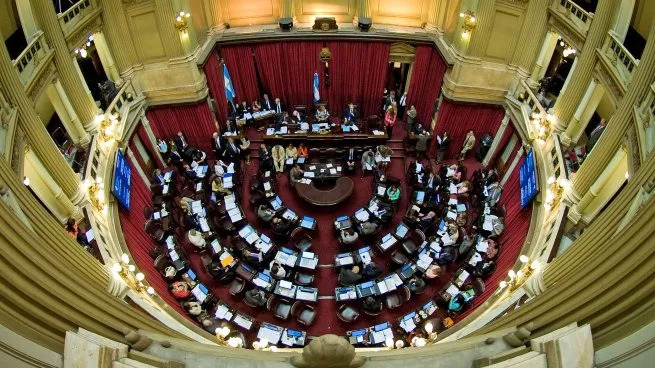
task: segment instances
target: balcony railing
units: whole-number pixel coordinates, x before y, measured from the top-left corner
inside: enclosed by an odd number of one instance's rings
[[[594,14],[586,11],[571,0],[557,0],[552,4],[555,10],[571,21],[585,35],[588,31]]]
[[[38,31],[34,38],[25,49],[13,62],[14,66],[20,75],[21,80],[24,85],[27,85],[32,78],[35,71],[43,59],[47,56],[49,49],[42,31]]]
[[[625,48],[623,44],[611,30],[607,36],[601,52],[608,60],[614,68],[613,70],[625,89],[631,81],[634,70],[640,61],[635,59],[629,51]]]
[[[80,0],[75,4],[67,10],[62,13],[58,14],[59,22],[64,34],[68,35],[74,28],[78,24],[95,8],[95,0]]]

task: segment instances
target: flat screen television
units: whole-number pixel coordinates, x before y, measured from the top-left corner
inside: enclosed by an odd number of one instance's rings
[[[118,150],[117,153],[116,163],[115,167],[111,192],[116,198],[121,206],[129,211],[130,207],[131,172],[131,168],[122,151]]]
[[[520,168],[520,180],[521,202],[521,207],[525,208],[536,195],[538,191],[538,187],[536,171],[536,164],[534,154],[532,150],[530,150],[527,155]]]

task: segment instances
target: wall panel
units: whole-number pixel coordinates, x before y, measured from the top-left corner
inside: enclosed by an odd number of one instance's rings
[[[314,19],[319,16],[329,16],[334,17],[339,22],[350,22],[355,14],[356,4],[356,0],[298,0],[295,4],[295,10],[296,18],[301,22],[313,23]]]
[[[371,13],[374,24],[389,24],[418,27],[427,21],[427,14],[429,7],[429,0],[405,0],[401,1],[393,0],[371,0],[370,4],[371,8]]]
[[[221,0],[221,8],[223,12],[223,18],[232,26],[245,26],[259,24],[273,24],[277,23],[280,13],[280,0]]]
[[[489,36],[487,48],[485,56],[489,59],[504,63],[509,62],[514,51],[521,28],[522,23],[521,14],[501,8],[497,8],[493,20],[493,28]]]
[[[133,8],[128,11],[128,25],[134,38],[135,47],[141,61],[145,63],[149,62],[162,60],[166,58],[164,47],[162,43],[155,13],[154,5],[150,4],[143,7]]]

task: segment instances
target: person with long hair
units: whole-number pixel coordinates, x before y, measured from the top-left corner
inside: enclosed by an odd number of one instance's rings
[[[395,105],[391,105],[387,108],[384,121],[384,126],[389,139],[392,137],[393,129],[394,126],[397,120],[397,114]]]

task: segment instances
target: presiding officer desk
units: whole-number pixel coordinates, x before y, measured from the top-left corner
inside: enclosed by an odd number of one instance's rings
[[[273,145],[279,144],[285,146],[291,143],[295,145],[299,143],[303,143],[312,147],[316,147],[324,145],[333,147],[338,140],[338,146],[374,146],[383,144],[389,139],[386,134],[381,135],[358,133],[330,133],[326,134],[310,133],[288,133],[290,134],[270,135],[264,135],[263,139],[266,144]]]

